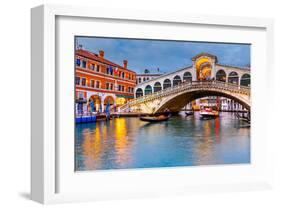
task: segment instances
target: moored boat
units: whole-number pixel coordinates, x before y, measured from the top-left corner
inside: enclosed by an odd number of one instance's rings
[[[192,111],[188,111],[190,112],[185,112],[186,117],[187,116],[194,115],[194,112]]]
[[[215,118],[219,116],[219,113],[217,109],[215,108],[217,107],[213,107],[205,106],[201,108],[200,113],[202,119],[210,119]]]
[[[167,121],[170,117],[170,115],[166,116],[167,115],[161,115],[159,116],[144,116],[140,117],[140,120],[148,122],[156,122]]]

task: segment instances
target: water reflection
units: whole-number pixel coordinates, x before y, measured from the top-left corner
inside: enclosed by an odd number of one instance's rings
[[[75,164],[76,170],[89,170],[131,168],[158,167],[200,165],[228,164],[235,163],[250,163],[250,129],[244,128],[238,128],[240,122],[230,113],[222,113],[220,117],[214,120],[201,120],[198,114],[187,117],[183,115],[172,117],[169,121],[152,124],[140,121],[138,118],[119,118],[106,122],[83,124],[76,124],[75,158],[76,160]]]

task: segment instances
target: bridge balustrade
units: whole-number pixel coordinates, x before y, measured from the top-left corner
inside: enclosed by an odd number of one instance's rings
[[[121,106],[121,109],[124,109],[132,105],[134,105],[145,102],[153,100],[160,97],[166,96],[172,94],[178,93],[178,92],[190,89],[220,89],[229,91],[234,93],[238,93],[250,96],[250,87],[243,86],[235,84],[216,80],[211,80],[213,81],[199,81],[185,82],[178,84],[180,85],[170,87],[151,94],[136,98],[130,101],[126,104],[123,106]]]

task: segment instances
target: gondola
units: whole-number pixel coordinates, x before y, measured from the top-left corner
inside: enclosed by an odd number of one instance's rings
[[[194,115],[194,112],[192,111],[188,111],[190,112],[185,112],[185,115],[188,116]]]
[[[156,122],[167,121],[170,117],[170,115],[166,116],[165,115],[162,115],[158,116],[146,116],[140,117],[141,122],[142,121],[149,122]]]

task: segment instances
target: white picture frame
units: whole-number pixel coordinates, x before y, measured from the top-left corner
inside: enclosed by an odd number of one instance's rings
[[[271,188],[271,184],[273,164],[271,158],[271,151],[273,144],[270,137],[275,133],[268,124],[273,117],[272,113],[265,116],[258,111],[269,104],[260,100],[261,96],[270,99],[274,93],[274,82],[273,53],[273,20],[269,19],[219,16],[206,16],[200,15],[156,13],[140,11],[117,10],[107,9],[52,5],[44,5],[32,9],[31,13],[32,65],[32,98],[31,107],[32,111],[31,164],[31,199],[43,203],[51,203],[71,201],[78,201],[164,195],[168,194],[191,193],[218,191],[236,191]],[[106,21],[117,22],[132,24],[136,23],[160,25],[177,28],[189,25],[219,28],[234,28],[242,31],[248,28],[254,31],[260,31],[261,35],[257,35],[257,40],[264,51],[257,50],[253,61],[262,65],[252,65],[256,68],[252,72],[257,76],[253,80],[252,90],[256,105],[253,109],[253,137],[256,137],[257,145],[253,151],[256,164],[249,166],[237,165],[222,167],[211,166],[196,168],[181,168],[129,170],[89,173],[72,173],[67,165],[73,161],[65,159],[71,155],[71,145],[65,144],[65,140],[58,141],[67,128],[58,123],[64,115],[60,113],[61,99],[65,99],[59,93],[64,87],[60,79],[62,71],[58,71],[61,62],[57,59],[59,44],[57,35],[61,32],[59,27],[65,28],[63,20],[59,25],[56,21],[63,17],[70,18],[66,24],[76,19],[90,25],[92,20]],[[87,181],[83,182],[82,178],[87,179],[94,178],[100,182],[95,181],[95,188],[85,188]],[[207,180],[199,183],[200,179],[207,171],[214,181]],[[107,186],[101,185],[106,178],[109,182]],[[113,181],[117,179],[124,179],[121,184]],[[266,80],[262,85],[260,81],[266,75]],[[61,154],[62,145],[67,151]],[[269,69],[271,73],[266,74],[264,69]],[[149,31],[144,35],[149,37]],[[261,120],[266,125],[262,126]],[[71,75],[62,74],[67,77]],[[86,21],[88,17],[91,21]],[[183,182],[184,178],[188,179]]]

